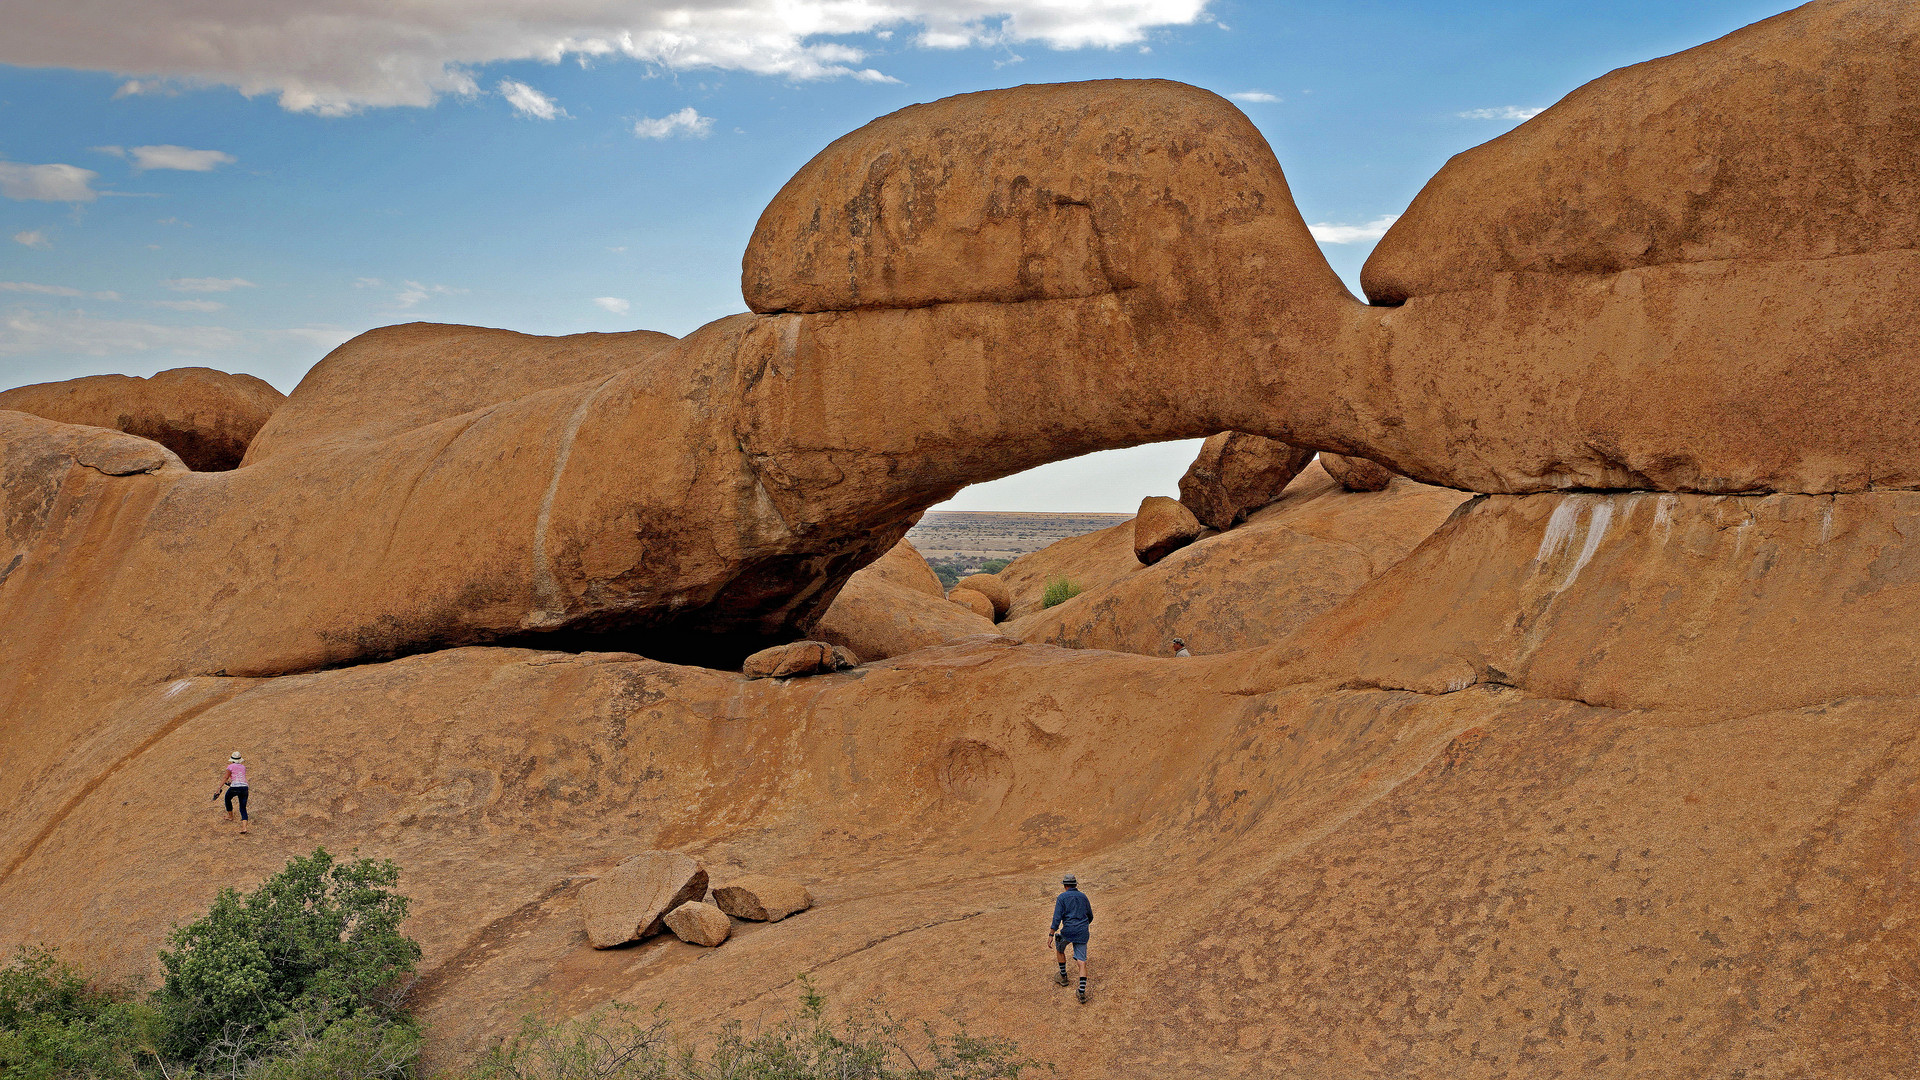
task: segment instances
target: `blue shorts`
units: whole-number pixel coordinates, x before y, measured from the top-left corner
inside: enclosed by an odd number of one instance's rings
[[[1056,952],[1064,952],[1071,943],[1073,959],[1083,962],[1087,960],[1087,947],[1088,943],[1085,939],[1069,943],[1065,938],[1057,938],[1056,943]]]

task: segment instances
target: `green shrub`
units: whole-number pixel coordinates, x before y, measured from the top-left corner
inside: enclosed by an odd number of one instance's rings
[[[724,1026],[707,1050],[671,1042],[670,1022],[656,1013],[642,1021],[631,1008],[617,1005],[578,1021],[551,1024],[529,1017],[518,1035],[493,1049],[480,1063],[476,1080],[1017,1080],[1026,1071],[1053,1066],[1021,1057],[1013,1040],[971,1037],[963,1030],[944,1038],[924,1023],[916,1039],[908,1040],[905,1025],[870,1012],[835,1023],[826,1019],[824,999],[803,976],[801,1004],[794,1014],[770,1029],[749,1036],[737,1022]]]
[[[77,968],[60,960],[52,950],[20,945],[8,965],[0,970],[0,1075],[10,1080],[52,1080],[56,1078],[133,1076],[137,1073],[136,1060],[152,1041],[154,1012],[143,1004],[92,986]]]
[[[419,945],[399,932],[409,901],[392,891],[399,869],[389,861],[360,860],[337,864],[323,848],[306,856],[295,858],[251,893],[223,889],[206,916],[169,934],[169,948],[159,953],[165,981],[155,1000],[167,1026],[169,1052],[188,1060],[253,1058],[297,1028],[318,1037],[334,1022],[365,1014],[368,1022],[396,1017],[396,982],[412,970],[420,955]]]
[[[1048,579],[1043,595],[1043,608],[1050,608],[1056,606],[1081,593],[1082,587],[1063,576],[1055,576]]]
[[[1011,564],[1012,560],[1004,559],[989,559],[980,564],[979,572],[987,574],[998,574]]]

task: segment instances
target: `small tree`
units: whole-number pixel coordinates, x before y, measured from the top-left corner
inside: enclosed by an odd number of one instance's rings
[[[172,932],[159,955],[165,979],[158,997],[176,1052],[187,1059],[201,1057],[217,1046],[237,1054],[282,1037],[290,1023],[315,1032],[339,1020],[365,1013],[385,1017],[397,1010],[395,987],[420,959],[420,946],[398,930],[409,909],[407,899],[392,891],[400,871],[391,861],[365,859],[337,864],[324,848],[294,859],[250,894],[223,889],[205,917]]]

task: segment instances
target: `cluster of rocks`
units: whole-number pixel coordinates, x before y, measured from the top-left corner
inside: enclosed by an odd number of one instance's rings
[[[582,888],[579,899],[589,943],[596,949],[611,949],[667,932],[691,944],[714,948],[732,936],[732,918],[775,923],[812,906],[812,897],[803,884],[758,873],[742,876],[709,891],[709,874],[697,860],[680,852],[648,851],[634,855]]]

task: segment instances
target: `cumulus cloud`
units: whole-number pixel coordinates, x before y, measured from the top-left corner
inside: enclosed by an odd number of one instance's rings
[[[51,164],[31,165],[0,161],[0,195],[13,200],[32,201],[92,202],[99,194],[91,188],[91,182],[99,176],[96,172],[66,164]]]
[[[1264,91],[1251,90],[1227,94],[1229,98],[1236,101],[1251,103],[1279,103],[1282,99],[1278,96]]]
[[[643,117],[633,125],[633,134],[640,138],[663,139],[678,134],[701,138],[707,138],[714,123],[713,118],[700,115],[695,108],[689,106],[660,118]]]
[[[1379,240],[1397,219],[1399,215],[1390,214],[1381,216],[1361,225],[1349,225],[1325,223],[1313,224],[1308,227],[1314,239],[1322,244],[1348,244]]]
[[[37,230],[27,230],[13,234],[12,238],[15,242],[30,248],[42,250],[50,250],[52,246],[51,240],[44,232]]]
[[[257,287],[252,282],[239,278],[184,278],[166,279],[161,283],[173,291],[207,293],[232,291],[236,289]]]
[[[0,281],[0,291],[55,296],[73,298],[84,298],[107,301],[117,301],[122,298],[115,292],[110,291],[90,292],[66,286],[60,286],[26,282]]]
[[[1483,108],[1464,111],[1456,114],[1459,118],[1472,119],[1496,119],[1514,121],[1522,121],[1527,120],[1544,112],[1545,108],[1523,108],[1509,105],[1495,108]]]
[[[626,315],[630,309],[630,302],[626,299],[614,297],[599,297],[592,300],[595,304],[609,312],[618,315]]]
[[[226,85],[250,96],[272,94],[289,110],[340,116],[367,107],[430,104],[443,94],[479,94],[474,68],[498,61],[628,58],[667,70],[730,69],[797,79],[848,77],[887,81],[891,77],[866,65],[865,51],[833,38],[905,29],[921,47],[944,48],[1035,42],[1058,49],[1139,45],[1152,28],[1193,23],[1202,18],[1208,0],[564,0],[420,0],[402,5],[368,4],[360,0],[304,0],[300,4],[222,0],[161,0],[155,3],[110,5],[46,3],[15,5],[0,41],[0,64],[106,71],[129,77],[115,96],[165,92],[177,85]]]
[[[224,310],[227,305],[217,301],[198,299],[188,300],[165,300],[152,302],[153,306],[176,311],[208,313]]]
[[[520,115],[546,120],[569,116],[565,110],[559,107],[554,99],[523,83],[512,80],[501,80],[497,85],[497,91],[513,108]]]

